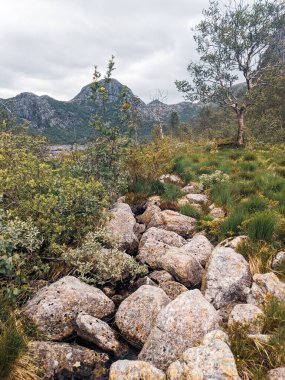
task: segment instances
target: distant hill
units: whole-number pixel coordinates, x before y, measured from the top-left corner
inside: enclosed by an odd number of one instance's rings
[[[92,93],[90,84],[83,88],[74,98],[69,101],[59,101],[46,95],[38,96],[32,93],[24,92],[12,98],[6,99],[0,99],[0,106],[12,115],[18,123],[28,122],[31,133],[46,135],[53,143],[72,143],[76,142],[83,143],[91,139],[94,135],[93,129],[89,126],[94,114],[103,114],[102,102],[98,98],[95,102],[92,98]],[[146,105],[141,99],[134,96],[133,92],[127,87],[122,85],[119,81],[112,79],[110,83],[106,85],[110,94],[104,115],[105,119],[111,123],[115,123],[116,107],[121,101],[120,95],[124,90],[131,103],[135,100],[137,105],[138,114],[140,115],[141,125],[139,132],[140,136],[149,136],[156,121],[158,112],[165,125],[169,124],[170,117],[172,112],[177,112],[181,122],[188,122],[196,116],[199,106],[189,102],[183,102],[172,105],[168,105],[155,100]]]

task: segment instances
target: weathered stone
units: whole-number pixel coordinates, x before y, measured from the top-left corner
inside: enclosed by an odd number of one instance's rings
[[[270,335],[264,334],[249,334],[247,337],[252,340],[258,343],[269,343],[270,337]]]
[[[222,321],[227,324],[230,314],[233,309],[237,304],[238,303],[230,303],[222,307],[218,310],[219,315]]]
[[[145,205],[146,208],[151,207],[149,206],[155,205],[159,207],[160,207],[161,201],[161,200],[160,196],[154,195],[156,196],[153,196],[149,197]]]
[[[208,197],[204,194],[187,194],[186,197],[191,203],[204,205],[205,207],[209,202],[209,201]]]
[[[201,192],[203,189],[203,185],[200,183],[195,182],[191,182],[191,183],[182,188],[182,190],[180,190],[184,192],[185,193],[193,193],[197,194]]]
[[[209,336],[206,335],[201,346],[190,348],[184,352],[180,359],[170,365],[167,371],[167,376],[168,380],[187,380],[185,379],[198,380],[206,379],[209,380],[240,380],[233,355],[224,337],[223,333]]]
[[[183,246],[183,251],[184,251],[190,254],[203,266],[205,266],[207,261],[211,254],[214,248],[214,247],[208,239],[202,234],[195,234],[192,239]]]
[[[269,371],[267,376],[267,380],[285,380],[285,367],[281,367]]]
[[[280,266],[285,265],[285,251],[281,251],[277,253],[272,262],[272,268],[278,270]]]
[[[146,276],[142,277],[144,278],[139,278],[135,283],[136,288],[138,288],[144,285],[146,285],[157,286],[157,285],[150,277]]]
[[[141,223],[136,223],[134,229],[134,231],[138,239],[139,241],[141,237],[141,236],[146,230],[146,225]]]
[[[162,288],[169,298],[172,300],[176,298],[182,293],[188,291],[188,289],[182,284],[178,282],[171,280],[170,281],[166,281],[160,282],[159,287]]]
[[[219,321],[218,313],[214,308],[203,296],[200,291],[196,289],[183,293],[161,310],[156,319],[155,326],[152,330],[138,358],[145,361],[150,362],[158,368],[162,369],[166,369],[170,363],[177,359],[188,348],[197,345],[206,333],[217,328]]]
[[[171,300],[161,288],[148,285],[143,285],[123,301],[120,305],[115,317],[115,321],[117,326],[124,337],[135,345],[139,346],[143,345],[155,324],[156,318],[158,314]]]
[[[29,356],[31,356],[36,366],[37,366],[44,372],[44,379],[50,380],[59,379],[69,379],[74,378],[84,380],[100,380],[107,372],[107,363],[109,359],[108,355],[73,344],[38,341],[34,341],[29,344]]]
[[[215,206],[215,204],[211,204],[213,205],[210,205],[209,210],[209,215],[213,217],[214,219],[223,218],[225,217],[225,213],[224,210],[220,207]]]
[[[60,340],[67,337],[73,333],[75,328],[75,321],[78,314],[82,312],[98,318],[102,318],[109,315],[114,312],[115,305],[102,291],[93,286],[88,285],[73,276],[66,276],[54,283],[41,289],[37,294],[24,305],[23,310],[24,315],[34,322],[38,329],[43,332],[49,339],[56,340]]]
[[[229,303],[243,301],[243,290],[251,285],[252,280],[249,265],[244,258],[244,257],[231,248],[218,247],[214,249],[209,259],[203,279],[202,288],[203,293],[206,299],[213,304],[216,309],[219,309]]]
[[[165,183],[172,183],[178,185],[183,185],[183,180],[181,178],[174,174],[165,174],[160,177],[160,182]]]
[[[113,353],[117,355],[123,355],[128,351],[127,346],[122,343],[118,340],[118,336],[116,332],[110,328],[108,324],[99,319],[86,314],[81,313],[77,316],[76,323],[76,327],[77,335],[89,342],[93,343],[102,349],[109,352]]]
[[[216,248],[223,247],[227,248],[231,248],[235,250],[242,244],[246,242],[248,239],[248,237],[243,235],[244,236],[240,236],[228,238],[219,243],[216,247]]]
[[[110,373],[109,380],[166,380],[165,374],[160,370],[156,368],[149,363],[141,361],[120,360],[112,364],[110,369]]]
[[[193,218],[186,216],[174,211],[170,210],[165,210],[158,213],[153,216],[147,227],[155,227],[163,229],[169,231],[175,232],[183,237],[189,237],[193,234],[195,230],[196,220]]]
[[[155,271],[151,273],[150,273],[149,277],[154,281],[159,284],[165,281],[173,281],[174,279],[172,275],[166,271],[164,270],[157,270],[159,271]]]
[[[250,334],[261,334],[264,323],[264,314],[262,310],[256,306],[248,304],[237,304],[233,309],[229,317],[228,324],[229,328],[238,325],[243,328],[243,330]]]
[[[146,208],[146,209],[143,214],[139,215],[137,218],[137,219],[140,223],[144,223],[147,226],[150,222],[153,216],[158,213],[161,212],[161,209],[157,206],[154,204]]]
[[[129,205],[124,203],[116,203],[113,207],[111,211],[111,218],[106,224],[106,229],[109,234],[117,238],[120,248],[127,251],[129,253],[133,253],[137,250],[138,246],[138,239],[135,233],[135,229],[136,221],[134,216]]]
[[[285,303],[285,283],[279,280],[277,276],[272,272],[268,273],[262,274],[255,274],[253,277],[253,284],[247,295],[247,303],[252,304],[258,306],[262,306],[268,297],[274,297],[280,301]]]
[[[157,259],[166,253],[165,252],[169,246],[180,247],[186,242],[183,238],[174,232],[168,231],[163,230],[158,228],[152,227],[146,231],[142,238],[140,242],[138,259],[142,262],[147,264],[154,269],[158,268]]]

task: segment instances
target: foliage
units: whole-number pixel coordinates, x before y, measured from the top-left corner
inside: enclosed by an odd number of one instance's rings
[[[87,282],[99,284],[99,285],[110,284],[114,285],[127,279],[131,281],[137,277],[146,274],[147,270],[146,266],[139,263],[132,257],[124,252],[120,251],[114,237],[108,235],[107,231],[100,229],[95,232],[88,233],[81,247],[67,250],[63,256],[67,264],[71,265],[74,269],[74,273]]]
[[[250,238],[254,240],[258,240],[271,241],[273,238],[275,232],[276,232],[279,225],[279,220],[278,215],[269,211],[265,211],[256,214],[246,221],[243,226],[247,234]]]
[[[179,186],[176,185],[171,183],[165,183],[164,186],[164,191],[162,195],[162,198],[163,200],[172,202],[175,201],[183,195]]]
[[[180,213],[187,216],[192,217],[196,219],[200,219],[202,215],[200,211],[196,208],[190,204],[186,204],[182,206],[181,205],[179,212],[180,210]]]
[[[212,184],[227,182],[229,179],[229,175],[226,174],[219,170],[216,170],[216,171],[210,174],[202,174],[199,178],[199,180],[205,188],[209,188]]]

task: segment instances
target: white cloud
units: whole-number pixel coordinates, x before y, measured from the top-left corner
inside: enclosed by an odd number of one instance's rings
[[[176,89],[173,80],[187,77],[186,66],[195,55],[195,46],[192,39],[191,28],[198,22],[203,8],[207,7],[208,0],[200,0],[199,3],[189,0],[119,0],[10,0],[1,2],[0,9],[0,97],[9,97],[23,91],[29,91],[39,94],[47,94],[59,99],[69,99],[76,95],[82,87],[92,80],[93,67],[96,63],[103,71],[112,53],[116,56],[116,70],[113,76],[129,87],[146,102],[150,101],[149,94],[158,88],[168,92],[168,102],[175,102],[183,99]]]

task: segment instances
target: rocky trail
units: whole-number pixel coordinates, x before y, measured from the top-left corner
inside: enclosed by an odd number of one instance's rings
[[[196,219],[181,214],[177,211],[161,209],[160,197],[154,196],[145,201],[142,207],[136,208],[127,204],[122,197],[111,209],[112,217],[107,226],[109,232],[119,237],[121,248],[149,267],[148,275],[122,288],[103,287],[99,289],[72,276],[66,276],[57,281],[42,288],[23,306],[22,313],[33,321],[46,339],[31,342],[29,350],[36,363],[43,368],[46,379],[174,380],[206,380],[240,379],[226,330],[237,324],[244,329],[250,338],[258,342],[266,340],[268,336],[262,334],[264,301],[270,295],[285,303],[285,284],[272,272],[252,275],[249,263],[237,250],[238,245],[245,240],[247,236],[239,236],[225,240],[214,246],[204,232],[196,232]],[[198,209],[202,209],[214,218],[224,217],[224,211],[210,202],[207,196],[201,192],[198,184],[192,183],[181,189],[185,195],[179,200],[180,204],[190,204]],[[268,380],[285,379],[285,367],[269,371]],[[167,174],[161,180],[179,183],[179,178]],[[284,253],[279,253],[277,259],[284,260]]]

